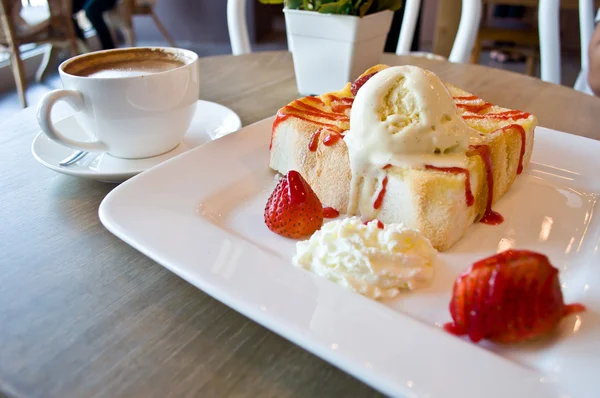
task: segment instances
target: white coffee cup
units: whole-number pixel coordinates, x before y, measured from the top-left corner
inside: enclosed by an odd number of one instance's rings
[[[147,47],[106,50],[77,56],[63,62],[59,67],[59,72],[64,89],[55,90],[47,94],[39,104],[37,116],[43,132],[51,139],[71,148],[86,151],[105,152],[118,158],[142,158],[156,156],[167,152],[178,146],[190,125],[199,95],[198,55],[191,51],[173,48]],[[55,128],[51,118],[52,106],[63,99],[76,110],[75,118],[90,137],[91,141],[80,141],[67,137]],[[161,62],[168,59],[174,62],[172,69],[162,70]],[[86,75],[85,71],[96,70],[105,72]],[[136,61],[146,62],[137,66]],[[131,69],[125,69],[127,65],[133,65]],[[155,69],[149,67],[153,61]],[[149,70],[142,70],[145,64]],[[114,74],[110,67],[115,66]],[[119,64],[124,68],[118,69]]]

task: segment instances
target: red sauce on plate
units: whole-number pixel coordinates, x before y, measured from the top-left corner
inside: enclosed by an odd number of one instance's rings
[[[323,214],[324,218],[334,218],[338,217],[340,213],[335,209],[331,207],[324,207],[323,210]]]

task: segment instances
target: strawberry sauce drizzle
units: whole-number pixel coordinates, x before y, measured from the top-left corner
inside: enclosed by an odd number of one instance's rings
[[[481,115],[479,114],[463,114],[462,118],[466,120],[471,119],[493,119],[506,120],[510,119],[515,120],[530,118],[530,114],[522,111],[510,110],[512,111],[508,111],[496,113],[490,113]]]
[[[289,114],[285,113],[280,110],[277,114],[273,123],[272,130],[271,139],[269,149],[272,149],[273,140],[275,131],[279,124],[292,117],[296,117],[297,118],[325,128],[330,129],[334,131],[342,133],[342,129],[337,126],[338,125],[333,124],[315,121],[297,114]]]
[[[453,97],[454,100],[463,101],[472,101],[481,99],[477,96],[473,95],[469,96],[459,96]]]
[[[479,113],[488,108],[494,105],[490,103],[485,101],[480,98],[474,95],[470,96],[458,96],[453,98],[457,107],[473,113]],[[470,102],[480,102],[474,104]]]
[[[484,100],[474,95],[470,96],[461,96],[453,97],[456,103],[456,106],[464,109],[473,114],[467,115],[462,115],[463,119],[503,119],[507,120],[510,119],[514,120],[525,119],[531,116],[530,113],[517,110],[511,110],[497,113],[477,114],[492,106],[493,104],[486,102],[479,105],[465,103],[465,102]],[[521,174],[523,170],[523,160],[526,147],[526,134],[524,128],[518,124],[514,123],[503,127],[495,131],[506,131],[512,129],[516,129],[519,133],[521,137],[521,143],[519,163],[517,171],[517,174]]]
[[[372,77],[379,72],[374,72],[360,77],[353,82],[351,86],[351,91],[354,96],[356,96],[359,89]]]
[[[566,316],[565,317],[569,315],[586,311],[586,307],[583,305],[579,303],[573,303],[575,304],[571,304],[565,305],[565,306],[563,310],[563,316]]]
[[[492,210],[494,187],[494,181],[491,157],[488,145],[479,145],[470,147],[471,151],[466,155],[470,156],[479,155],[483,161],[486,172],[488,191],[485,213],[479,222],[491,225],[498,225],[504,221],[502,215]]]
[[[384,224],[379,220],[377,220],[377,227],[380,229],[384,229]],[[367,225],[372,221],[374,220],[368,220],[363,222],[363,225]]]
[[[463,109],[468,112],[477,113],[481,112],[486,109],[492,106],[493,104],[486,102],[485,103],[479,104],[456,103],[456,106]]]
[[[342,133],[344,131],[335,124],[316,121],[310,119],[305,117],[301,114],[295,114],[285,113],[280,110],[277,114],[273,124],[273,130],[275,130],[278,125],[289,118],[294,117],[299,119],[305,121],[330,129],[334,131]]]
[[[471,189],[470,178],[470,173],[468,169],[457,167],[437,167],[430,165],[425,165],[425,169],[430,170],[434,170],[456,174],[465,174],[466,179],[465,180],[465,195],[466,203],[468,207],[472,206],[474,203],[474,197]]]
[[[348,122],[349,118],[344,114],[339,114],[331,112],[325,112],[317,108],[305,104],[299,101],[293,108],[289,105],[283,108],[282,107],[283,111],[287,111],[291,114],[294,114],[294,112],[301,112],[303,116],[310,116],[335,121]],[[298,117],[300,115],[295,115]]]
[[[382,182],[382,187],[373,205],[374,209],[379,209],[381,206],[383,202],[385,196],[387,184],[388,182],[388,178],[389,177],[385,176]]]
[[[519,132],[521,139],[521,144],[519,162],[517,170],[517,174],[521,174],[523,170],[523,165],[524,157],[526,146],[526,133],[524,129],[521,125],[517,124],[510,124],[499,129],[494,132],[500,131],[505,132],[511,129],[515,129]]]
[[[324,218],[335,218],[339,216],[339,211],[331,207],[324,207],[323,210],[323,214]]]
[[[448,332],[454,335],[459,336],[466,334],[466,331],[462,328],[457,325],[453,322],[448,322],[443,325],[443,329]]]
[[[323,144],[326,146],[331,146],[338,142],[343,136],[339,133],[335,132],[330,132],[323,140]]]
[[[352,107],[352,104],[342,104],[340,105],[332,105],[332,110],[335,112],[340,112],[340,113],[344,112]]]
[[[318,129],[318,130],[314,132],[309,142],[309,144],[308,148],[311,152],[315,152],[317,149],[319,141],[319,137],[322,130],[323,129]]]
[[[347,124],[349,121],[348,110],[352,107],[353,98],[340,98],[333,95],[327,95],[327,98],[331,100],[330,106],[332,111],[323,111],[316,106],[327,106],[319,97],[305,97],[301,100],[296,100],[282,108],[278,111],[272,126],[272,131],[269,149],[272,149],[274,135],[279,124],[292,117],[311,123],[333,132],[343,135],[344,129],[338,126],[339,123]]]

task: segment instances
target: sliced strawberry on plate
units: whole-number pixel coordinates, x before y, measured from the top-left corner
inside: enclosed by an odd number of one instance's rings
[[[446,325],[445,329],[453,334],[462,335],[466,334],[474,342],[486,339],[501,343],[511,343],[529,340],[542,336],[552,331],[563,317],[571,313],[582,311],[586,308],[579,304],[565,305],[558,277],[558,270],[551,265],[547,257],[538,253],[522,250],[508,250],[477,262],[456,280],[453,287],[453,294],[450,306],[450,312],[454,322]]]
[[[265,223],[270,230],[285,237],[296,239],[306,237],[311,235],[321,227],[323,223],[323,208],[319,199],[312,189],[298,171],[291,170],[285,177],[281,179],[267,202],[264,215]]]

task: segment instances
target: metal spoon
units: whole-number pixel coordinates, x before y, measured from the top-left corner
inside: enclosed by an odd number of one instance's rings
[[[78,151],[68,157],[64,159],[60,162],[59,163],[60,166],[68,166],[75,163],[84,157],[88,154],[88,152],[82,151]]]

